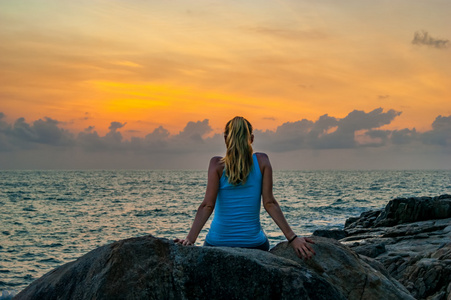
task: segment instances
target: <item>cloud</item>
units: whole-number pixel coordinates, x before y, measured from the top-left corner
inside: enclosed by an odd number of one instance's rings
[[[48,117],[29,123],[22,117],[11,123],[5,122],[5,115],[0,112],[0,141],[0,164],[18,165],[44,162],[41,158],[46,155],[49,165],[57,166],[95,168],[113,167],[124,168],[128,166],[138,168],[146,166],[162,168],[176,168],[187,167],[207,161],[210,156],[224,154],[224,142],[221,133],[213,134],[208,119],[187,123],[183,130],[176,134],[172,134],[163,126],[158,127],[144,137],[133,137],[128,140],[123,138],[121,132],[127,123],[115,121],[110,123],[109,130],[104,136],[100,136],[94,127],[90,126],[75,135],[62,128],[64,124]],[[370,153],[374,154],[375,149],[385,149],[386,156],[402,149],[416,149],[422,158],[431,149],[441,157],[450,151],[451,139],[451,116],[439,116],[433,121],[431,131],[421,132],[407,128],[395,130],[388,130],[381,127],[390,123],[402,113],[391,109],[385,112],[381,107],[368,112],[355,110],[343,118],[338,118],[324,114],[314,121],[306,119],[282,124],[274,130],[255,130],[254,150],[274,153],[279,159],[294,153],[343,153]]]
[[[414,127],[412,130],[407,128],[405,129],[392,131],[391,134],[390,139],[392,143],[397,145],[408,144],[418,139],[418,134]]]
[[[263,120],[274,121],[276,121],[276,118],[272,117],[263,117]]]
[[[116,132],[116,130],[121,128],[125,126],[126,124],[127,123],[122,123],[118,122],[114,121],[116,122],[111,122],[109,128],[111,132]]]
[[[209,119],[204,119],[206,120],[194,122],[190,121],[180,133],[174,137],[174,139],[179,140],[186,141],[203,142],[203,136],[211,132],[213,130],[212,129],[209,124]]]
[[[1,120],[5,115],[1,112],[0,123],[0,133],[2,141],[0,145],[0,150],[29,149],[35,148],[41,145],[60,146],[70,146],[74,144],[73,135],[68,131],[59,127],[60,123],[56,120],[47,117],[35,121],[31,124],[27,123],[24,118],[20,118],[15,121],[14,124],[10,125]]]
[[[0,132],[4,131],[8,126],[8,123],[7,122],[2,120],[4,117],[5,119],[5,114],[2,112],[0,112]]]
[[[262,34],[280,39],[284,39],[292,41],[293,40],[316,39],[323,39],[327,37],[327,34],[318,30],[300,30],[285,28],[268,27],[262,26],[256,26],[258,27],[245,28],[250,32]]]
[[[426,144],[445,146],[451,145],[451,116],[445,117],[439,115],[432,124],[432,130],[430,131],[424,132],[421,136],[422,141]]]
[[[79,133],[77,138],[75,142],[86,150],[95,152],[98,151],[110,151],[127,150],[127,142],[123,142],[123,138],[121,133],[117,130],[125,126],[126,123],[122,123],[115,121],[110,123],[109,129],[110,131],[103,137],[98,135],[97,131],[95,131],[93,126],[90,126],[83,131]]]
[[[427,31],[417,31],[414,33],[414,37],[412,41],[412,44],[419,45],[424,45],[432,47],[439,49],[444,49],[449,47],[450,41],[448,40],[438,39],[431,37]]]
[[[379,108],[367,113],[355,109],[344,118],[340,119],[326,115],[321,116],[317,121],[303,120],[295,122],[287,122],[277,128],[275,132],[267,131],[257,131],[255,136],[260,136],[265,141],[260,143],[263,147],[272,151],[281,152],[299,149],[343,149],[364,146],[356,140],[356,132],[364,130],[372,130],[391,123],[401,113],[394,110],[383,112],[383,108]]]

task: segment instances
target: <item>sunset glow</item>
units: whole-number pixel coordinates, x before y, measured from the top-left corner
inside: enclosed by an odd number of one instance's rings
[[[64,2],[52,0],[38,1],[0,1],[0,110],[7,125],[22,117],[28,124],[45,117],[58,121],[58,125],[74,135],[92,128],[101,136],[108,134],[111,121],[126,124],[116,129],[126,141],[134,137],[143,138],[162,125],[172,136],[182,132],[188,123],[208,119],[211,130],[204,137],[220,134],[226,121],[236,115],[244,115],[261,131],[274,131],[284,123],[305,120],[316,121],[323,115],[344,118],[354,110],[369,112],[379,108],[401,112],[394,119],[378,128],[390,131],[408,129],[423,132],[433,129],[432,124],[437,117],[451,115],[451,48],[449,30],[451,5],[449,1],[426,2],[422,1],[368,2],[257,1],[228,2],[208,1],[87,1]]]

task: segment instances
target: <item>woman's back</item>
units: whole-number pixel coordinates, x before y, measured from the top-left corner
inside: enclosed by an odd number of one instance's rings
[[[234,185],[230,184],[224,170],[220,179],[214,217],[208,234],[206,238],[207,243],[217,246],[227,246],[254,247],[260,245],[266,241],[266,237],[261,228],[260,221],[261,194],[262,188],[262,177],[256,153],[252,155],[253,161],[251,170],[244,184],[240,184]]]
[[[214,157],[210,160],[208,171],[208,181],[204,199],[197,211],[192,227],[186,238],[182,240],[177,239],[173,241],[186,245],[193,245],[206,222],[215,210],[215,215],[205,242],[206,246],[227,246],[253,248],[263,250],[269,250],[269,243],[260,225],[260,201],[262,200],[264,208],[277,224],[299,257],[310,258],[314,251],[308,243],[314,242],[307,238],[299,238],[290,227],[273,195],[272,188],[272,168],[268,157],[265,153],[253,154],[252,145],[254,138],[252,125],[242,117],[235,117],[226,124],[224,138],[227,150],[224,158]]]

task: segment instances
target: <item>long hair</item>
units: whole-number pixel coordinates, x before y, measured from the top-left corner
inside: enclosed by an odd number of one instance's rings
[[[253,163],[253,157],[252,159],[253,149],[251,143],[251,139],[253,128],[249,121],[242,117],[235,117],[226,124],[224,135],[227,149],[225,157],[221,159],[225,166],[226,175],[230,184],[237,185],[241,183],[244,184],[251,170]]]

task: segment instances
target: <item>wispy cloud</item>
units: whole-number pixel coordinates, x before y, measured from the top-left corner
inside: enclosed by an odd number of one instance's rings
[[[247,28],[248,31],[269,36],[276,38],[292,40],[318,39],[323,39],[328,37],[327,33],[317,30],[305,30],[276,27],[259,26],[255,27],[251,27]]]
[[[433,38],[427,31],[417,31],[414,33],[414,37],[412,41],[412,44],[419,45],[424,45],[439,49],[443,49],[448,48],[450,44],[449,40]]]

